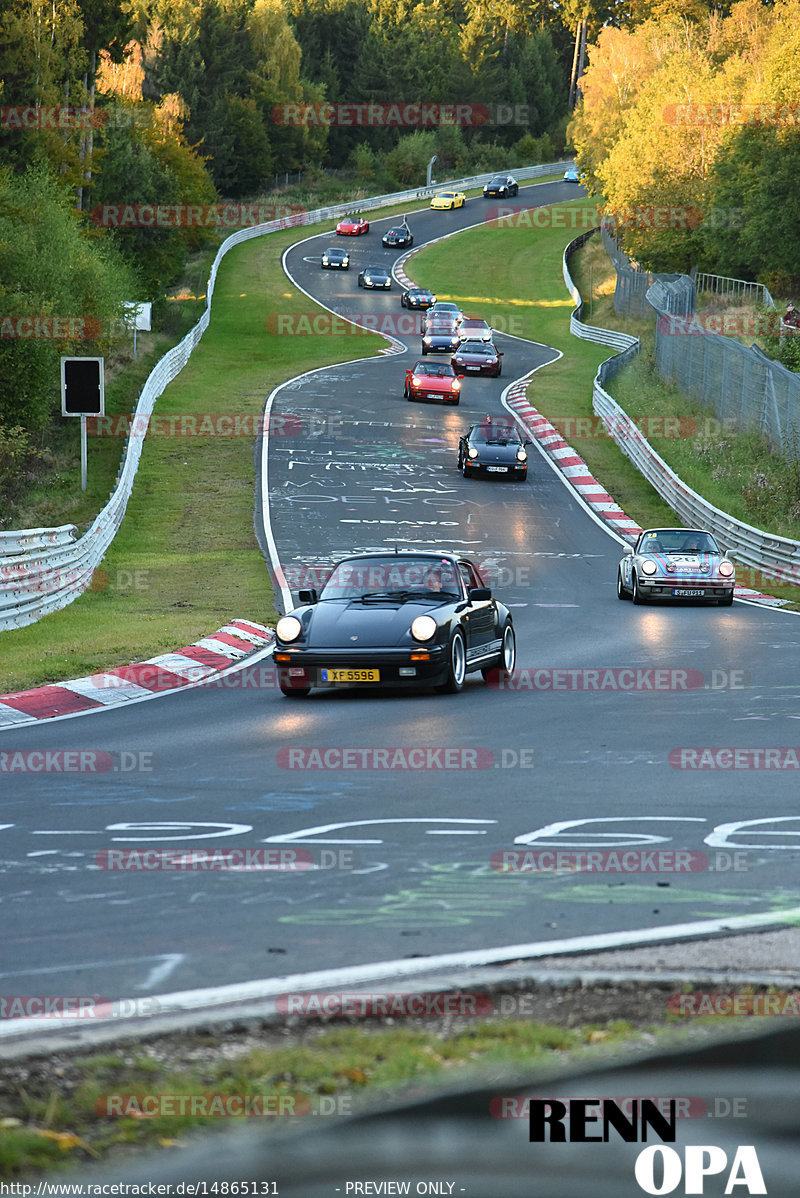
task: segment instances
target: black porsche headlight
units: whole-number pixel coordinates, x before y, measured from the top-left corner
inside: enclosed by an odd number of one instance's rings
[[[430,641],[435,636],[437,629],[436,621],[431,617],[427,615],[422,615],[415,618],[412,623],[410,631],[415,640],[422,642]]]
[[[300,621],[294,616],[281,616],[276,625],[276,635],[278,639],[286,643],[290,643],[298,639],[302,631],[302,626]]]

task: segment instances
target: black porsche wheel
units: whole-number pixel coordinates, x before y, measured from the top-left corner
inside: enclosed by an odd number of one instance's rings
[[[618,569],[617,584],[617,596],[619,600],[626,600],[630,598],[630,594],[624,587],[622,579],[621,570]]]
[[[466,654],[464,638],[462,631],[459,627],[453,634],[450,643],[448,655],[448,673],[447,680],[436,688],[441,693],[458,693],[463,689],[466,672]]]
[[[632,600],[635,605],[643,605],[646,603],[646,599],[639,586],[637,575],[636,576],[635,570],[632,575]]]
[[[410,398],[407,383],[404,387],[404,398],[408,399]]]
[[[496,373],[495,377],[501,377],[502,373],[502,364],[499,364]]]
[[[482,668],[481,672],[484,679],[488,680],[490,676],[496,675],[501,679],[506,679],[513,673],[516,661],[516,644],[513,626],[509,619],[503,630],[501,652],[498,663],[490,667]]]

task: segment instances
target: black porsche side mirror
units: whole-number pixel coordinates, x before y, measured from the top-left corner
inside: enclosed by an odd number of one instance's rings
[[[486,601],[492,599],[492,592],[490,587],[471,587],[468,592],[468,596],[471,602]]]
[[[310,605],[318,603],[318,595],[316,589],[311,588],[309,589],[301,589],[298,593],[298,597],[300,605]]]

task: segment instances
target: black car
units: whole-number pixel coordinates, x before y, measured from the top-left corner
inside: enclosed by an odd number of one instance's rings
[[[300,606],[277,621],[273,658],[284,695],[305,697],[312,688],[433,686],[443,692],[460,692],[467,673],[480,670],[486,679],[495,670],[509,675],[514,670],[516,651],[512,616],[484,584],[471,560],[446,552],[421,553],[368,553],[351,556],[338,563],[321,591],[300,590]]]
[[[368,267],[359,273],[358,278],[358,286],[371,289],[391,289],[391,277],[387,271],[381,267]]]
[[[519,186],[517,182],[512,176],[503,174],[494,176],[483,188],[483,193],[484,197],[504,197],[517,196],[519,190]]]
[[[417,288],[411,288],[403,293],[401,297],[401,306],[410,309],[429,309],[437,302],[436,295],[427,289]]]
[[[422,338],[421,352],[424,356],[429,353],[443,353],[451,355],[457,350],[461,343],[455,322],[445,319],[432,322],[424,331]]]
[[[350,262],[349,254],[347,250],[335,247],[328,247],[323,253],[321,257],[321,265],[323,269],[339,269],[348,270]]]
[[[459,439],[458,466],[465,478],[479,471],[489,474],[498,474],[523,480],[527,477],[528,456],[526,446],[532,443],[522,439],[516,426],[487,418],[479,424],[474,425]]]
[[[387,248],[410,248],[414,241],[413,236],[407,227],[402,226],[389,229],[386,234],[382,237],[382,245]]]
[[[487,375],[493,377],[500,377],[502,373],[502,352],[497,350],[493,343],[480,340],[468,340],[462,342],[459,348],[453,355],[451,359],[451,365],[461,374]]]

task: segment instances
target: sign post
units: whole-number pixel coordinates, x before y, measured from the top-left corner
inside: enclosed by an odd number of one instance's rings
[[[134,358],[137,358],[136,335],[138,330],[151,331],[151,318],[152,302],[146,302],[123,302],[124,321],[128,328],[133,328],[134,342],[133,341]]]
[[[78,358],[61,356],[61,376],[62,416],[81,416],[81,489],[85,492],[87,488],[87,431],[86,418],[90,415],[99,416],[104,414],[104,357],[88,357]]]

